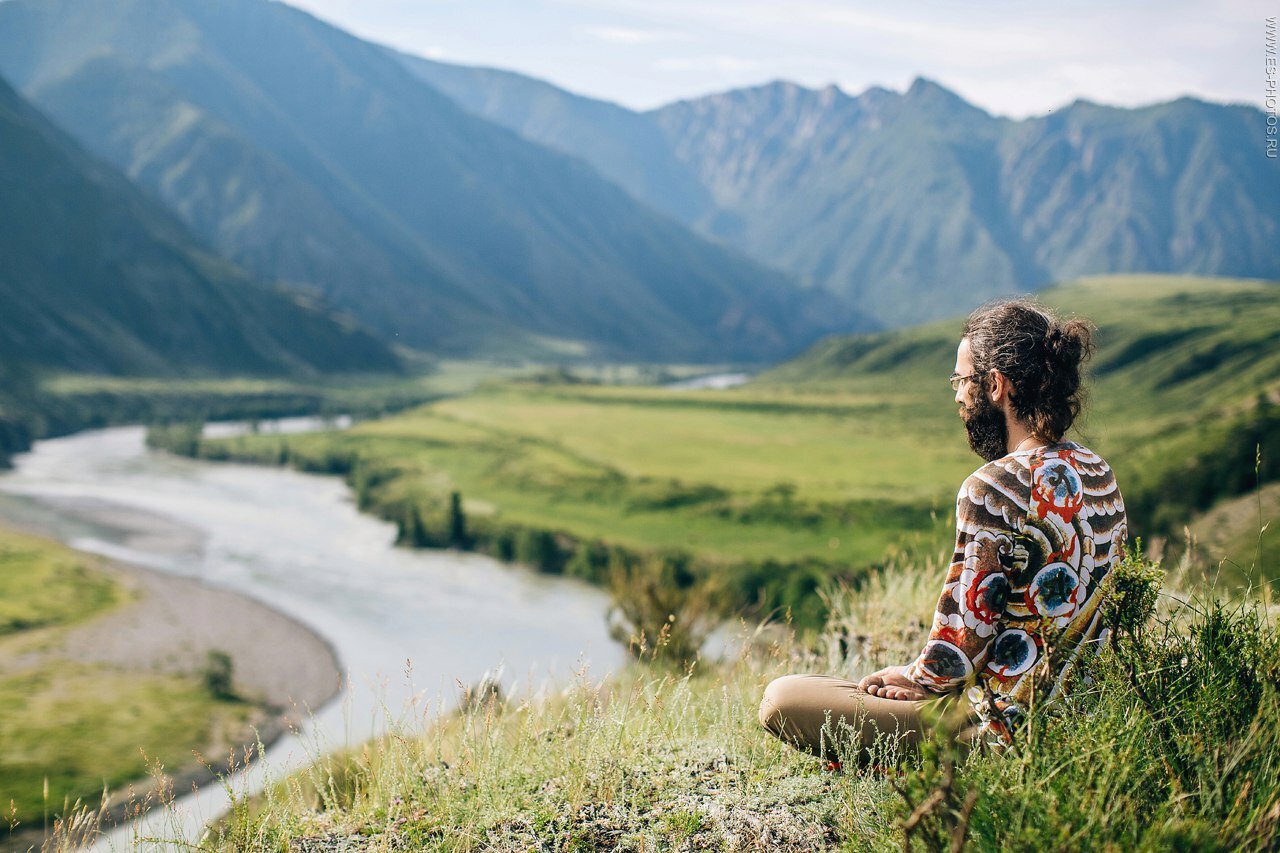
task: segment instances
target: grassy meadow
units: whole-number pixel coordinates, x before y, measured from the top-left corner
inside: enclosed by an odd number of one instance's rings
[[[0,776],[0,830],[36,831],[73,810],[69,806],[80,801],[96,808],[104,792],[147,777],[159,765],[171,772],[193,765],[192,751],[228,742],[226,733],[243,727],[252,705],[213,698],[196,673],[181,677],[78,662],[64,653],[61,644],[69,630],[105,615],[129,601],[131,595],[93,559],[50,541],[0,528],[0,643]]]
[[[886,401],[857,395],[783,396],[771,391],[684,391],[511,381],[484,384],[472,392],[339,433],[249,436],[200,443],[205,458],[276,462],[347,475],[364,507],[397,522],[408,544],[473,547],[547,571],[608,581],[610,552],[688,554],[701,578],[715,586],[724,610],[793,608],[808,625],[820,622],[819,603],[811,594],[821,579],[844,572],[855,576],[881,561],[892,548],[945,540],[956,484],[973,468],[958,425],[933,418],[939,440],[925,444],[918,433],[904,433]]]

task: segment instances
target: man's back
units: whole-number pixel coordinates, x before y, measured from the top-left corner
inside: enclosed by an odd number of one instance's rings
[[[1123,501],[1109,466],[1099,456],[1074,442],[1062,441],[1048,446],[1011,453],[985,465],[965,480],[957,497],[957,542],[928,643],[906,674],[914,681],[937,692],[953,691],[972,679],[969,696],[983,721],[994,732],[1006,735],[1030,702],[1034,691],[1044,701],[1056,694],[1068,677],[1081,646],[1103,636],[1099,617],[1100,585],[1122,550],[1128,533]]]

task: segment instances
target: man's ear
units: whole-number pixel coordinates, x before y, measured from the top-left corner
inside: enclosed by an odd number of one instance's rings
[[[998,404],[1003,400],[1007,400],[1011,395],[1012,388],[1011,383],[1007,377],[999,370],[992,370],[992,379],[991,386],[988,392],[992,403]]]

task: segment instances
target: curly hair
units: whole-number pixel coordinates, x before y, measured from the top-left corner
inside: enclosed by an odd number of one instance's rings
[[[999,370],[1012,384],[1011,406],[1016,417],[1031,426],[1033,433],[1051,442],[1058,442],[1076,420],[1085,402],[1080,367],[1094,350],[1093,336],[1094,326],[1079,317],[1063,322],[1031,298],[995,300],[979,308],[971,314],[964,328],[963,337],[968,338],[974,373],[979,375],[979,387],[986,391],[989,370]]]

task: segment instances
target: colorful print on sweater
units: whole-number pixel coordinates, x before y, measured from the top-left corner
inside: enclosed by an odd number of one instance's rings
[[[1041,448],[1015,452],[985,465],[965,480],[958,494],[956,546],[925,649],[906,669],[907,677],[934,693],[951,693],[965,687],[985,730],[1007,740],[1036,691],[1040,700],[1050,701],[1064,688],[1081,648],[1106,639],[1099,612],[1101,582],[1123,551],[1128,531],[1123,501],[1109,465],[1097,455],[1074,442],[1066,441]]]

